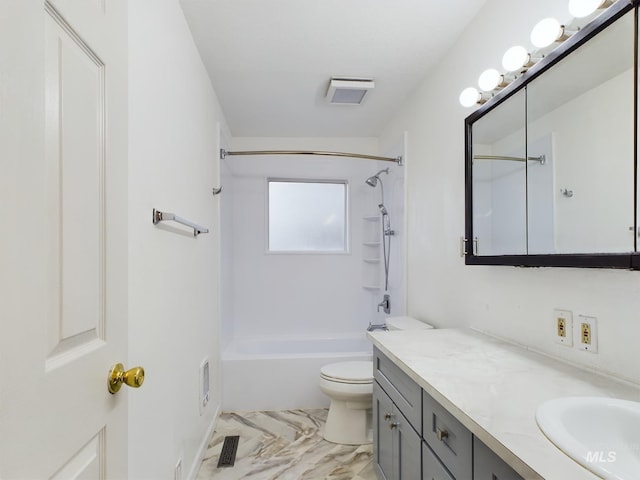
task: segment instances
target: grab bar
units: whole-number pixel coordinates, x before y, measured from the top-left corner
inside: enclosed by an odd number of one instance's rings
[[[174,221],[181,224],[193,229],[194,238],[196,237],[201,233],[209,233],[208,229],[178,216],[173,213],[168,213],[153,209],[153,224],[156,225],[161,222],[166,221]]]

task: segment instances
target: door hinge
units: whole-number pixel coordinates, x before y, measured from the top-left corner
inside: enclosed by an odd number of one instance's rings
[[[467,245],[469,241],[470,240],[464,237],[460,237],[460,256],[463,257],[467,255],[469,255],[469,250],[468,252]],[[478,237],[474,237],[473,241],[472,242],[472,251],[471,255],[477,255],[478,249]]]

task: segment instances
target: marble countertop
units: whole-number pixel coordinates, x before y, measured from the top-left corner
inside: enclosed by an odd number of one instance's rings
[[[368,337],[376,346],[500,457],[526,479],[547,479],[593,480],[598,478],[555,447],[538,428],[535,418],[536,407],[547,400],[567,396],[605,396],[640,401],[640,387],[579,368],[469,329],[434,329],[421,331],[376,331],[368,333]]]

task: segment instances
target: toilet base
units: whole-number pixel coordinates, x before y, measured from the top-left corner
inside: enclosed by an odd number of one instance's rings
[[[329,411],[323,435],[324,439],[332,443],[350,445],[359,445],[372,443],[372,416],[371,401],[366,404],[362,402],[353,402],[338,400],[332,400]]]

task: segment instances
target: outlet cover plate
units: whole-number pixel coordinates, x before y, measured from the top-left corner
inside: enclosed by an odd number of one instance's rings
[[[578,320],[575,333],[576,343],[576,348],[593,353],[598,353],[598,341],[597,318],[583,315],[578,315]],[[585,327],[588,331],[588,335],[585,329]]]
[[[200,382],[199,395],[199,412],[202,416],[209,401],[210,395],[210,367],[209,359],[205,358],[200,365],[199,372]]]
[[[573,317],[571,311],[559,309],[554,309],[553,321],[554,320],[553,326],[555,334],[555,342],[569,347],[573,346]],[[563,331],[565,335],[561,335]]]

